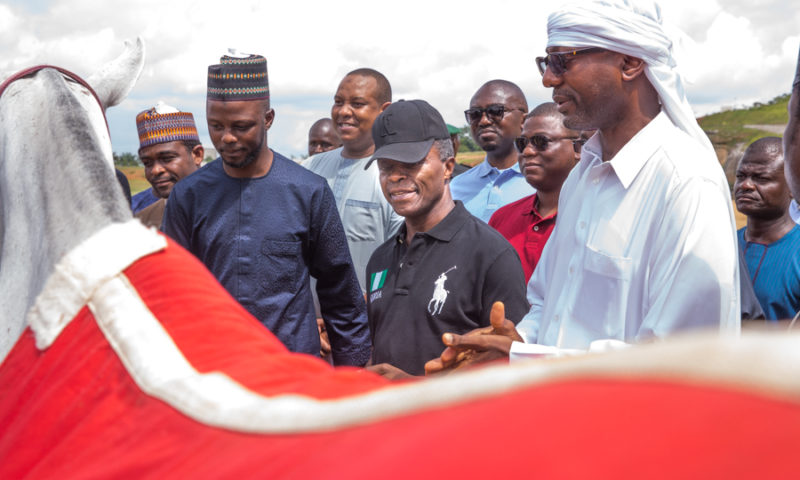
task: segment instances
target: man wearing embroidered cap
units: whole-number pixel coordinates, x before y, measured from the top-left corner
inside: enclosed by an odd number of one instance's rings
[[[392,208],[405,219],[398,233],[377,248],[367,265],[369,322],[373,343],[373,370],[390,377],[422,374],[424,363],[438,355],[441,350],[440,336],[446,331],[466,332],[475,328],[488,326],[491,303],[497,300],[506,302],[509,318],[518,320],[528,309],[524,291],[524,277],[519,259],[513,247],[493,229],[469,213],[461,202],[452,200],[449,187],[455,161],[450,135],[439,112],[423,100],[400,101],[387,107],[371,127],[376,150],[366,167],[376,159],[382,191]]]
[[[364,365],[369,357],[369,337],[364,304],[332,193],[325,180],[268,148],[267,133],[276,115],[270,105],[266,58],[256,55],[225,55],[219,65],[210,65],[208,71],[207,118],[210,137],[221,157],[176,186],[165,212],[164,231],[199,258],[233,296],[292,351],[319,355],[320,340],[309,280],[310,274],[318,279],[316,290],[332,349],[333,363],[341,365]]]
[[[597,129],[597,133],[583,146],[581,160],[569,175],[561,191],[557,224],[527,288],[531,310],[517,326],[529,342],[555,348],[586,349],[595,340],[612,339],[629,343],[666,336],[680,330],[703,327],[725,333],[738,333],[740,327],[738,275],[735,229],[729,187],[707,137],[699,127],[685,96],[672,51],[673,43],[663,29],[658,5],[650,1],[614,0],[567,6],[549,17],[547,54],[537,60],[544,85],[553,89],[552,95],[567,127],[578,130]],[[462,350],[483,351],[471,360],[501,355],[543,351],[539,346],[522,343],[513,328],[506,328],[499,311],[493,322],[499,335],[443,338],[449,347],[429,368],[431,372],[459,363],[456,354]]]
[[[200,142],[192,113],[181,112],[173,107],[160,103],[154,107],[137,114],[136,121],[140,144],[138,155],[145,168],[145,176],[159,200],[137,212],[135,216],[147,226],[160,228],[167,199],[175,184],[181,179],[196,171],[202,163],[204,150]]]

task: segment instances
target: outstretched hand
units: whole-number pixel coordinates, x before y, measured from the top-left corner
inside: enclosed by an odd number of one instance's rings
[[[505,318],[504,306],[503,302],[495,302],[492,306],[490,317],[491,326],[476,329],[464,335],[449,333],[443,334],[442,340],[446,347],[439,358],[426,362],[425,369],[427,375],[448,372],[475,364],[488,362],[499,359],[508,359],[510,349],[513,341],[523,341],[512,322]]]
[[[414,378],[414,375],[412,375],[399,368],[387,363],[381,363],[374,365],[370,365],[364,368],[370,371],[379,375],[380,375],[389,380],[401,380]]]

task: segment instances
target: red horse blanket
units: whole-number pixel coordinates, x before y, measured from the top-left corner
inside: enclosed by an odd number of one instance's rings
[[[594,478],[790,478],[800,472],[800,362],[796,338],[784,337],[698,349],[694,343],[633,348],[628,351],[589,357],[485,368],[443,378],[393,384],[360,369],[331,367],[317,358],[291,353],[232,299],[194,257],[154,232],[133,222],[109,227],[73,251],[62,261],[29,315],[29,327],[0,366],[0,478],[462,478],[571,477]],[[697,350],[711,353],[709,361],[697,361]]]

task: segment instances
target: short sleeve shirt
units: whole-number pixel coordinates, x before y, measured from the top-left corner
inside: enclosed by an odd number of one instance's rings
[[[484,161],[453,179],[450,186],[453,199],[462,201],[466,209],[472,214],[483,221],[488,222],[493,213],[501,207],[534,193],[535,189],[527,182],[524,176],[520,171],[518,163],[503,171],[489,164],[488,159],[484,159]]]
[[[520,257],[526,281],[529,280],[541,256],[545,245],[555,225],[557,212],[543,218],[536,208],[537,200],[537,193],[500,208],[492,216],[488,224],[497,230],[502,236],[508,240],[515,249]]]
[[[441,222],[427,232],[417,233],[408,245],[405,240],[406,232],[405,225],[401,226],[399,233],[379,247],[372,256],[367,267],[368,291],[368,315],[373,344],[373,362],[391,364],[409,373],[417,375],[424,373],[425,362],[439,356],[444,348],[440,338],[444,332],[463,333],[490,324],[489,314],[494,301],[504,301],[506,317],[515,323],[528,311],[525,295],[525,280],[518,256],[512,246],[496,231],[467,212],[461,202],[456,202],[456,206]]]

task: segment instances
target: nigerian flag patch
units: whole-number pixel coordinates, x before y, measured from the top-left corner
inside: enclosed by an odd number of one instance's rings
[[[370,274],[370,292],[373,292],[382,288],[384,284],[387,274],[388,270],[389,269],[374,273]]]

